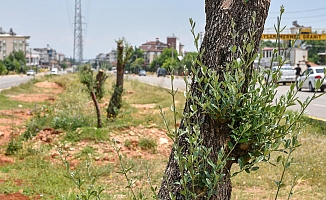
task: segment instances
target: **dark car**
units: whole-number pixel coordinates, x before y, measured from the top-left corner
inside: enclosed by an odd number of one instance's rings
[[[140,70],[139,72],[139,76],[146,76],[146,71],[144,70]]]
[[[167,73],[166,69],[164,68],[158,68],[157,73],[157,77],[162,76],[164,76],[165,77]]]

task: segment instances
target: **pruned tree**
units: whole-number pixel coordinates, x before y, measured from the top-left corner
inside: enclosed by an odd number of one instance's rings
[[[244,64],[237,67],[243,71],[243,81],[239,92],[242,95],[248,92],[248,86],[253,68],[251,59],[258,50],[260,39],[264,29],[264,24],[267,17],[270,4],[270,0],[205,0],[206,25],[205,30],[205,35],[200,50],[201,53],[195,66],[198,70],[192,79],[191,87],[188,93],[192,96],[192,100],[188,99],[184,109],[184,115],[192,113],[188,120],[184,117],[181,121],[179,129],[175,131],[176,138],[175,145],[172,150],[159,193],[159,199],[218,199],[223,200],[230,199],[232,189],[230,177],[231,177],[230,171],[233,163],[242,162],[251,147],[249,142],[242,145],[235,145],[239,140],[235,141],[231,136],[233,134],[233,130],[239,128],[242,122],[240,117],[236,119],[239,121],[232,121],[232,117],[228,117],[227,109],[222,112],[221,110],[215,116],[207,112],[208,108],[214,109],[223,109],[218,106],[214,108],[211,105],[219,102],[218,97],[211,97],[214,95],[209,87],[215,83],[215,89],[226,95],[233,89],[226,85],[218,84],[226,80],[228,74],[236,77],[238,72],[229,66],[237,57],[249,60]],[[202,150],[207,154],[199,155],[198,159],[202,162],[209,161],[205,163],[205,169],[197,168],[192,173],[201,175],[201,179],[194,180],[183,176],[186,173],[191,175],[190,166],[180,166],[181,158],[193,159],[187,156],[191,150],[191,137],[197,134],[201,139]],[[252,31],[252,44],[247,47],[249,53],[244,56],[240,54],[247,50],[242,48],[248,41],[250,31]],[[209,72],[216,80],[207,81]],[[220,160],[222,156],[227,154],[230,159]],[[215,173],[216,166],[221,166],[221,171]],[[218,178],[210,177],[205,173],[217,175]],[[192,192],[195,196],[190,197],[187,192]],[[186,191],[182,186],[190,187]],[[211,184],[204,182],[209,180]],[[209,188],[208,185],[209,185],[215,188]]]
[[[80,81],[86,86],[89,93],[93,101],[94,105],[96,109],[97,119],[97,126],[98,128],[102,128],[101,114],[100,108],[98,104],[98,100],[101,100],[103,97],[104,89],[103,91],[104,84],[107,78],[108,78],[107,74],[105,74],[103,70],[99,70],[95,78],[94,76],[90,66],[88,65],[84,65],[81,70],[79,76]]]
[[[107,118],[113,118],[117,116],[118,112],[121,107],[122,97],[123,88],[124,68],[126,64],[130,57],[132,50],[132,46],[130,46],[126,43],[124,38],[117,41],[116,40],[117,46],[117,73],[116,84],[114,87],[114,91],[112,96],[111,97],[107,110]]]

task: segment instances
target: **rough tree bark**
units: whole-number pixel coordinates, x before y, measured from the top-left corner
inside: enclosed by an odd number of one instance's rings
[[[121,87],[122,90],[123,88],[123,80],[124,68],[124,64],[125,64],[123,60],[123,51],[124,49],[123,40],[121,40],[117,42],[117,53],[118,57],[117,62],[117,74],[116,85],[117,87]]]
[[[96,109],[97,117],[97,126],[98,128],[102,128],[101,116],[100,109],[100,108],[97,101],[96,96],[94,92],[95,91],[91,91],[90,93]]]
[[[244,34],[249,32],[250,28],[256,30],[254,38],[255,38],[254,49],[258,51],[259,44],[265,21],[267,17],[270,3],[270,0],[205,0],[206,25],[205,30],[205,36],[201,45],[201,50],[205,49],[201,61],[205,65],[211,70],[216,70],[221,81],[223,77],[222,73],[225,68],[225,63],[231,62],[231,53],[229,49],[231,45],[234,45],[230,33],[232,32],[231,21],[233,19],[235,23],[235,30],[238,34],[235,40],[235,46],[242,46],[244,38]],[[219,150],[230,140],[230,130],[228,126],[228,122],[221,120],[214,120],[209,116],[204,113],[199,113],[196,117],[203,121],[200,128],[202,136],[204,140],[204,145],[213,149],[210,155],[212,161],[216,161]],[[176,199],[186,199],[180,192],[180,185],[173,184],[180,180],[180,173],[178,165],[174,158],[172,149],[168,164],[165,173],[158,196],[161,199],[170,199],[169,194],[170,190],[176,197]],[[230,199],[232,190],[230,175],[230,170],[233,163],[243,154],[241,149],[235,149],[231,156],[236,157],[235,161],[228,161],[223,170],[225,175],[223,179],[217,187],[218,193],[211,198],[221,200]],[[181,146],[185,147],[182,152],[187,154],[187,143],[184,137],[180,136],[177,141]],[[199,95],[196,89],[196,82],[192,81],[190,92],[193,96]],[[180,125],[180,130],[185,130],[184,118]],[[255,24],[252,19],[254,11],[256,14],[256,19]],[[185,112],[190,109],[186,105],[184,111]],[[249,74],[251,69],[246,69]],[[242,89],[246,92],[246,87]]]

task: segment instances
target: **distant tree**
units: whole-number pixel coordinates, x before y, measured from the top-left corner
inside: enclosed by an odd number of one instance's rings
[[[321,57],[317,54],[326,52],[325,47],[326,49],[326,42],[324,41],[305,40],[304,42],[303,40],[302,46],[306,46],[306,48],[308,51],[308,60],[317,64],[322,65],[326,65],[325,58],[326,57]]]
[[[77,64],[75,59],[70,57],[69,59],[68,57],[68,61],[72,64],[70,65],[76,65]]]
[[[107,110],[107,118],[113,118],[117,116],[118,112],[121,107],[122,98],[123,86],[124,67],[129,59],[132,51],[132,46],[129,46],[127,42],[126,42],[124,38],[123,38],[116,41],[117,45],[117,73],[116,84],[114,87],[114,92],[110,100]]]
[[[260,42],[260,46],[261,48],[268,47],[278,47],[276,45],[278,44],[274,41],[269,40],[265,41],[267,40],[261,40]]]
[[[130,57],[125,66],[125,70],[127,70],[131,72],[137,72],[133,70],[138,70],[140,66],[144,63],[144,51],[142,49],[135,47],[134,48],[131,53]],[[141,63],[139,63],[141,58],[143,59],[143,62]]]
[[[171,60],[173,59],[177,59],[178,54],[176,50],[171,48],[166,48],[165,50],[164,48],[162,54],[153,60],[150,65],[150,69],[152,69],[156,70],[157,67],[163,67],[163,63],[172,62],[167,60],[170,58]],[[166,68],[168,66],[165,64]]]
[[[7,72],[7,70],[3,62],[3,61],[0,60],[0,75],[6,74]]]
[[[60,64],[60,67],[63,69],[67,69],[68,67],[67,63],[64,62]]]
[[[13,63],[9,57],[6,57],[3,62],[6,68],[7,72],[8,75],[9,71],[15,71],[15,67]]]
[[[169,57],[171,58],[167,58],[161,66],[161,67],[169,70],[170,71],[173,67],[173,69],[177,69],[178,68],[177,63],[177,59],[175,58]]]
[[[98,65],[99,63],[99,68],[106,71],[106,70],[110,70],[112,68],[112,64],[108,61],[99,61]],[[96,62],[95,64],[94,62],[93,68],[96,68],[97,66]]]
[[[4,64],[7,70],[7,72],[8,74],[10,70],[11,71],[18,73],[25,73],[26,71],[26,62],[25,55],[23,51],[17,51],[10,53],[10,55],[4,59]]]
[[[130,71],[135,72],[136,72],[141,69],[143,64],[144,64],[144,58],[140,57],[141,58],[138,58],[131,63],[131,67],[129,69]]]
[[[24,67],[26,65],[26,61],[25,54],[23,51],[20,50],[18,51],[13,52],[14,57],[18,62],[23,64]]]
[[[196,58],[197,58],[198,54],[197,52],[188,52],[182,59],[177,66],[179,66],[176,68],[180,71],[184,70],[183,69],[183,67],[186,67],[190,72],[191,66],[193,66],[193,63]]]

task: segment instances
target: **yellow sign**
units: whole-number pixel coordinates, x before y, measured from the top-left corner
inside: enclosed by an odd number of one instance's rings
[[[299,34],[301,35],[293,34],[280,34],[280,39],[283,40],[297,40],[295,39],[302,40],[326,40],[326,34]],[[266,40],[276,40],[277,36],[277,34],[263,34],[261,39]]]

